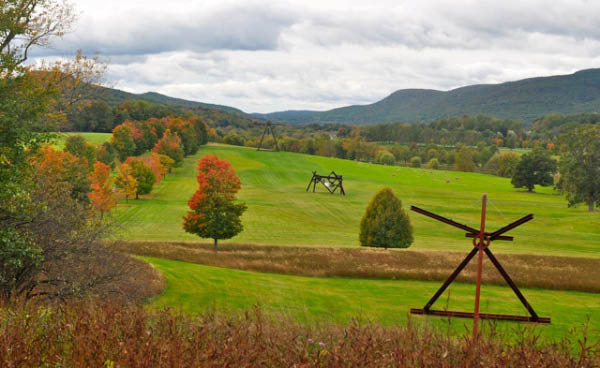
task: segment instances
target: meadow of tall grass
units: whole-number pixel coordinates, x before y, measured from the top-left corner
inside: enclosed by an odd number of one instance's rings
[[[141,256],[154,257],[243,270],[284,274],[324,277],[345,277],[434,281],[444,281],[465,257],[467,253],[453,252],[397,250],[299,246],[267,246],[247,244],[222,244],[217,253],[213,252],[211,244],[180,242],[122,242],[119,246],[122,251]],[[518,285],[524,287],[560,290],[570,290],[596,293],[600,293],[600,259],[548,256],[497,254],[497,258]],[[506,285],[505,281],[485,256],[483,280],[487,284]],[[474,282],[476,275],[476,262],[472,261],[458,277],[458,282]]]

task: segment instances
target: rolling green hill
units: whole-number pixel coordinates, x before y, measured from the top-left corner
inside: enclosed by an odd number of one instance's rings
[[[600,69],[589,69],[566,75],[532,78],[499,84],[472,85],[448,91],[417,89],[406,89],[397,91],[380,101],[369,105],[360,105],[344,107],[322,112],[314,111],[288,111],[254,115],[264,118],[300,124],[333,122],[349,124],[365,124],[399,122],[424,122],[456,116],[484,114],[502,118],[510,118],[529,123],[545,114],[552,112],[563,114],[570,114],[600,111]]]
[[[100,87],[101,89],[99,93],[101,99],[112,105],[121,103],[126,100],[140,100],[172,106],[185,107],[194,109],[198,108],[205,109],[210,109],[225,112],[245,115],[245,113],[238,109],[228,106],[205,103],[171,97],[154,92],[148,92],[140,94],[131,93],[116,89],[104,87]]]
[[[152,194],[139,200],[120,204],[112,213],[123,225],[119,237],[126,240],[197,241],[202,240],[182,230],[182,217],[187,211],[187,202],[196,189],[196,160],[206,154],[215,154],[231,162],[243,182],[239,197],[249,208],[243,216],[244,231],[228,242],[285,245],[358,246],[359,222],[368,203],[376,192],[386,186],[392,187],[406,208],[415,205],[472,226],[478,226],[482,193],[488,193],[488,227],[493,230],[530,213],[536,214],[534,220],[511,232],[516,242],[494,242],[494,249],[500,252],[600,257],[600,216],[598,212],[588,213],[584,207],[568,208],[565,199],[548,188],[537,187],[535,193],[514,189],[510,183],[510,179],[482,174],[393,167],[362,163],[346,160],[282,152],[259,152],[249,148],[211,144],[201,148],[197,155],[186,158],[183,165],[165,178]],[[410,216],[414,227],[415,241],[411,249],[466,251],[473,248],[463,232],[411,212]],[[313,170],[326,174],[333,170],[344,177],[345,196],[328,194],[323,186],[315,193],[305,191]]]

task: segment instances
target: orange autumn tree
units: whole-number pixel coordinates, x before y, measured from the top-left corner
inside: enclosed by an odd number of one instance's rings
[[[153,151],[159,154],[165,155],[171,158],[174,162],[174,166],[179,166],[182,162],[185,155],[181,139],[176,132],[171,132],[171,129],[166,129],[162,137],[156,144],[153,149]]]
[[[156,163],[157,161],[159,168],[160,166],[160,172],[162,176],[163,177],[170,173],[174,162],[171,158],[165,155],[162,155],[155,152],[152,152],[152,158]]]
[[[224,160],[220,160],[216,155],[207,155],[198,161],[198,174],[197,179],[199,187],[188,203],[191,210],[183,218],[183,227],[186,232],[192,233],[204,238],[212,238],[214,242],[214,250],[217,251],[218,239],[229,239],[241,232],[243,228],[240,217],[247,208],[244,203],[236,203],[235,195],[241,188],[241,183],[230,163]]]
[[[71,197],[84,203],[88,201],[87,195],[90,190],[90,183],[88,177],[88,161],[84,158],[79,158],[67,152],[56,150],[50,146],[45,146],[39,150],[33,158],[32,163],[37,172],[37,177],[48,181],[42,184],[50,190],[57,189],[59,184],[68,184],[71,188]]]
[[[93,172],[90,175],[91,186],[92,190],[88,195],[94,209],[100,213],[102,218],[104,214],[110,211],[116,204],[117,200],[112,194],[113,179],[110,179],[111,168],[107,165],[99,161],[94,164]]]

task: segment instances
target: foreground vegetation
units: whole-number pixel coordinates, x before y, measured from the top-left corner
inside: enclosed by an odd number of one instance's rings
[[[555,343],[539,343],[535,336],[522,331],[515,336],[517,343],[507,345],[502,335],[492,332],[482,336],[475,345],[468,339],[450,337],[442,331],[410,325],[385,329],[375,324],[353,322],[341,328],[328,324],[315,327],[299,325],[284,318],[273,319],[256,309],[239,316],[224,316],[210,312],[191,317],[167,310],[157,311],[108,303],[76,303],[60,308],[38,308],[31,306],[22,309],[0,310],[0,365],[7,368],[18,367],[54,367],[61,366],[100,367],[185,367],[194,366],[213,367],[288,366],[317,367],[407,366],[430,367],[576,367],[599,366],[600,352],[582,339],[564,339]]]
[[[553,192],[551,188],[537,188],[535,193],[514,189],[508,179],[479,174],[382,166],[338,159],[281,152],[260,152],[247,148],[211,144],[201,147],[196,155],[184,160],[182,166],[166,177],[148,198],[119,205],[115,212],[115,218],[123,223],[121,238],[129,240],[173,241],[198,241],[197,237],[184,233],[181,217],[187,212],[186,202],[196,189],[196,160],[207,154],[214,154],[232,163],[242,182],[239,198],[249,207],[243,217],[244,231],[229,242],[283,245],[357,246],[360,219],[373,193],[386,186],[391,187],[402,201],[405,208],[415,205],[472,226],[479,224],[481,193],[488,192],[488,229],[499,228],[529,213],[535,213],[535,219],[508,234],[516,237],[514,242],[493,242],[494,252],[506,253],[559,255],[600,258],[600,218],[597,213],[588,213],[584,207],[567,208],[563,197]],[[411,249],[426,250],[467,251],[473,247],[462,232],[409,211],[414,230],[415,241]],[[323,173],[335,172],[344,176],[345,196],[328,194],[323,187],[317,189],[317,193],[305,192],[313,170]]]

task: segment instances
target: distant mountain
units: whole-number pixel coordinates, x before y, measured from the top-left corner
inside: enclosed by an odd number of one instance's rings
[[[223,112],[241,114],[249,117],[251,116],[238,109],[228,106],[205,103],[176,98],[164,95],[154,92],[148,92],[140,94],[136,94],[127,92],[117,89],[102,87],[101,98],[111,105],[120,103],[126,100],[142,100],[154,103],[158,103],[169,106],[173,106],[184,107],[194,109],[200,108],[201,109],[215,110]]]
[[[425,122],[455,116],[484,114],[502,118],[510,118],[529,123],[547,113],[573,114],[600,111],[600,69],[588,69],[567,75],[532,78],[499,84],[487,84],[467,86],[448,91],[442,91],[423,89],[406,89],[397,91],[380,101],[369,105],[357,105],[339,108],[327,111],[286,111],[263,114],[252,114],[255,116],[276,121],[302,124],[335,122],[354,125],[397,122]]]

